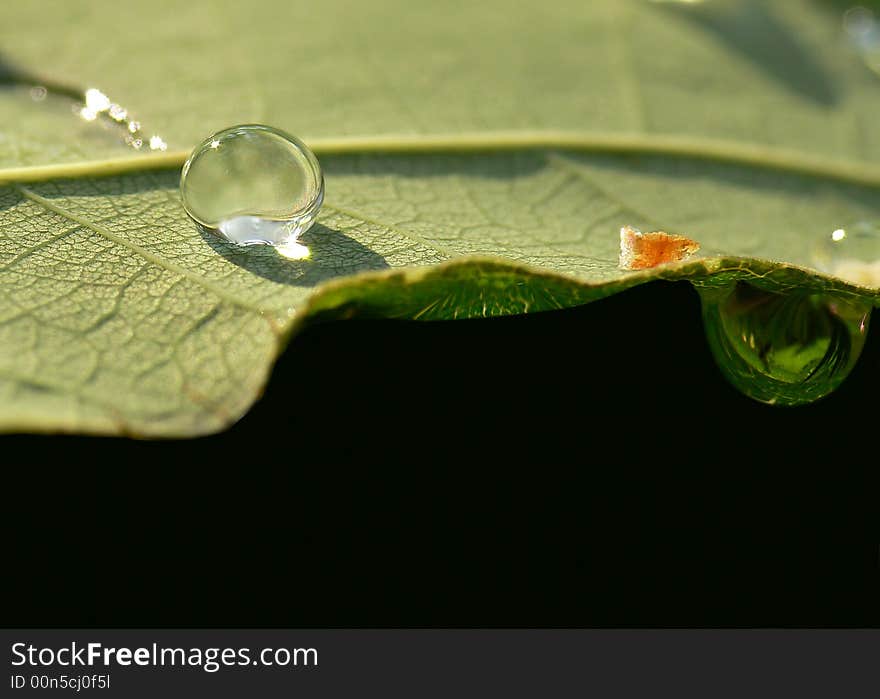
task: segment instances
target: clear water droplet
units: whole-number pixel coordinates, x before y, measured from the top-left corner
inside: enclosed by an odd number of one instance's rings
[[[301,260],[304,255],[295,245],[298,237],[313,224],[323,200],[323,178],[318,160],[303,142],[292,136],[276,129],[261,125],[243,125],[227,129],[212,135],[195,149],[183,167],[180,188],[184,207],[189,216],[202,228],[220,235],[229,241],[242,245],[265,244],[289,250],[291,256]]]
[[[812,293],[805,290],[797,290],[784,294],[765,291],[743,281],[723,288],[700,288],[705,329],[713,356],[728,381],[751,398],[770,404],[791,405],[810,403],[827,395],[837,388],[855,366],[865,342],[871,308],[869,303],[841,295]]]
[[[868,287],[880,287],[880,223],[865,221],[841,227],[822,235],[814,246],[812,253],[812,262],[817,269],[855,284]]]

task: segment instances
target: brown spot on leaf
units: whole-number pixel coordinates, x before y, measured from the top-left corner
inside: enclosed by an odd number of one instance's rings
[[[620,251],[619,266],[624,269],[634,270],[650,268],[664,263],[675,262],[685,259],[696,252],[700,247],[699,243],[687,237],[659,231],[644,233],[630,226],[624,226],[620,232]]]

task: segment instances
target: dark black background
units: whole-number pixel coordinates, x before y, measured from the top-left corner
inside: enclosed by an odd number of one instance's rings
[[[697,295],[688,284],[657,282],[575,310],[515,318],[437,323],[350,321],[312,327],[296,339],[278,364],[265,396],[239,424],[222,435],[187,441],[152,442],[60,436],[3,436],[3,507],[10,520],[4,553],[5,594],[2,617],[5,626],[275,626],[877,626],[878,616],[877,450],[880,330],[873,330],[856,371],[834,395],[807,408],[783,409],[754,404],[727,385],[714,365],[703,335]]]

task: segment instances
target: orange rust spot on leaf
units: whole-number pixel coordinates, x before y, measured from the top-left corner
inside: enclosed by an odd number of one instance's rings
[[[659,231],[643,233],[629,226],[624,226],[620,232],[620,250],[619,267],[631,270],[651,268],[661,264],[683,260],[696,252],[700,247],[699,243],[687,237]]]

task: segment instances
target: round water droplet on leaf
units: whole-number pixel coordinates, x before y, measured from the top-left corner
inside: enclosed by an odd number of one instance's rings
[[[723,288],[699,289],[702,302],[704,324],[711,351],[725,377],[736,387],[751,398],[771,404],[794,405],[809,403],[826,396],[838,387],[855,365],[864,345],[871,308],[869,303],[836,294],[819,294],[797,289],[785,294],[766,291],[743,282]]]
[[[195,149],[183,167],[180,186],[183,205],[188,215],[202,228],[218,234],[231,242],[243,245],[264,244],[275,246],[290,245],[313,224],[323,200],[323,177],[319,163],[308,147],[297,138],[271,127],[260,125],[242,125],[223,130],[209,137]]]
[[[822,236],[813,250],[813,264],[822,271],[855,284],[868,287],[880,287],[880,224],[866,221],[862,221],[836,229]]]

